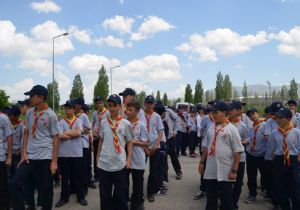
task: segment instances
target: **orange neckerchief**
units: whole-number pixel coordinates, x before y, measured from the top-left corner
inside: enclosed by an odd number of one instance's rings
[[[72,129],[74,125],[78,118],[77,117],[73,115],[72,119],[70,120],[66,118],[64,118],[65,122],[68,124],[70,129]]]
[[[99,125],[98,126],[99,132],[100,130],[101,123],[100,123],[102,118],[107,111],[108,110],[104,107],[101,113],[97,110],[98,116]]]
[[[82,109],[79,113],[75,114],[76,117],[79,117],[83,112],[83,111]]]
[[[17,123],[13,125],[13,128],[15,129],[20,125],[18,124],[22,123],[22,120],[20,119],[18,119]]]
[[[32,136],[35,137],[36,133],[38,119],[48,110],[48,106],[47,104],[43,104],[45,105],[43,106],[41,112],[40,110],[38,115],[37,112],[36,108],[34,108],[34,122],[32,126]]]
[[[288,135],[293,128],[291,125],[290,127],[289,127],[285,130],[283,130],[283,129],[279,127],[278,130],[281,135],[282,133],[283,139],[283,143],[284,159],[284,164],[288,166],[292,165],[291,164],[291,162],[288,148],[288,144],[286,139]]]
[[[119,125],[119,124],[123,118],[122,116],[118,116],[115,123],[113,123],[113,119],[112,121],[111,117],[107,117],[111,130],[112,128],[113,136],[114,143],[116,150],[116,151],[119,155],[121,152],[121,146],[120,146],[118,138],[117,133],[116,131]]]
[[[257,122],[253,124],[254,134],[253,142],[252,149],[255,149],[256,147],[257,140],[256,136],[259,128],[260,126],[263,122],[264,121],[258,120]]]
[[[133,123],[132,121],[132,126],[133,132],[137,126],[139,119],[137,117]]]
[[[236,126],[236,124],[238,124],[241,120],[240,116],[239,118],[238,116],[235,122],[230,118],[227,119],[232,123],[232,124]]]
[[[220,131],[224,131],[223,130],[228,123],[229,125],[229,121],[227,121],[220,127],[222,128],[218,128],[216,124],[214,125],[215,127],[215,133],[213,141],[211,148],[211,151],[209,152],[209,156],[215,156],[216,152],[216,148],[217,138]]]
[[[154,113],[153,111],[150,115],[146,114],[145,113],[145,117],[147,122],[147,129],[149,133],[150,130],[150,121]]]

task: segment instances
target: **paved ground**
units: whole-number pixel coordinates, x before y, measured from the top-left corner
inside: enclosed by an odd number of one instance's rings
[[[205,209],[206,198],[197,201],[193,200],[193,194],[197,191],[199,182],[199,175],[197,169],[198,162],[198,158],[194,159],[187,157],[180,157],[180,161],[183,169],[183,179],[179,181],[175,180],[175,176],[174,171],[169,160],[169,182],[168,186],[169,190],[166,196],[156,197],[155,203],[150,203],[147,201],[145,201],[145,205],[146,209],[165,210],[188,210]],[[76,203],[76,199],[74,195],[70,198],[70,202],[60,209],[65,210],[77,210],[81,209],[98,210],[100,209],[99,193],[98,189],[94,190],[89,190],[89,193],[87,197],[89,204],[87,207],[83,207]],[[243,192],[240,201],[240,210],[264,210],[271,209],[271,205],[264,201],[261,196],[258,195],[256,203],[250,205],[243,203],[247,195],[247,191],[246,182],[247,178],[245,175],[244,182]],[[60,189],[56,189],[55,191],[54,204],[58,201]],[[147,181],[148,172],[146,171],[145,175],[145,179]]]

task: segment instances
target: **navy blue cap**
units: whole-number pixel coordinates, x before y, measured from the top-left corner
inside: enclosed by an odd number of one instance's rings
[[[47,88],[41,85],[36,85],[29,91],[24,93],[24,95],[32,96],[36,95],[40,95],[45,97],[46,98],[47,98],[48,92]]]
[[[258,113],[258,110],[254,108],[249,109],[246,113],[246,114],[249,118],[250,114],[254,113]]]
[[[291,119],[293,116],[293,114],[291,110],[287,108],[283,107],[284,108],[281,108],[277,111],[276,116],[279,117]]]
[[[214,111],[220,111],[225,112],[223,111],[228,111],[228,105],[223,101],[215,101],[212,105]]]
[[[94,101],[94,102],[103,101],[103,97],[101,96],[97,96]]]
[[[89,105],[85,104],[83,106],[83,111],[85,112],[89,112]]]
[[[266,108],[265,106],[264,113],[267,114],[268,114],[272,112],[271,107],[272,106],[267,106]]]
[[[20,108],[19,107],[14,105],[15,106],[9,107],[6,111],[6,113],[9,115],[19,116],[21,113]]]
[[[19,104],[20,105],[25,105],[30,106],[30,100],[28,99],[26,99],[22,101],[21,100],[16,102]]]
[[[136,96],[136,92],[131,88],[127,88],[122,92],[118,94],[121,96],[128,96],[128,95],[132,96]]]
[[[80,96],[81,97],[77,97],[75,100],[75,104],[81,105],[84,106],[85,102],[84,98]]]
[[[108,103],[110,101],[120,105],[122,104],[121,98],[116,94],[113,94],[109,96],[107,100]]]
[[[242,105],[243,107],[242,102],[234,100],[229,104],[230,109],[242,109]]]
[[[293,105],[297,106],[297,101],[292,99],[288,101],[287,104],[289,105]]]
[[[154,107],[154,111],[160,115],[162,115],[165,111],[166,113],[166,110],[164,106],[162,105],[157,105]]]
[[[209,105],[213,105],[216,101],[217,100],[212,100],[211,102],[210,100],[207,104]]]
[[[155,99],[152,95],[148,95],[145,99],[145,103],[155,103]]]
[[[156,105],[160,105],[164,106],[163,102],[161,100],[157,100],[155,103]]]
[[[198,112],[198,110],[204,110],[205,108],[203,104],[197,104],[196,108]]]
[[[67,100],[65,104],[63,106],[67,107],[65,106],[69,107],[73,107],[71,108],[75,107],[76,103],[75,104],[75,100],[71,99],[69,100]]]
[[[197,109],[193,106],[191,106],[189,112],[194,113],[198,112],[197,111]]]
[[[282,102],[278,101],[274,101],[273,103],[272,101],[271,108],[271,113],[275,113],[279,111],[279,109],[283,108],[284,107]]]

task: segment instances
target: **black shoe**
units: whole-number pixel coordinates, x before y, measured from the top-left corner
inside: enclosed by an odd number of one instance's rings
[[[92,189],[96,189],[97,187],[94,182],[92,182],[87,186]]]
[[[149,202],[154,202],[155,200],[154,195],[152,194],[150,195],[148,195],[147,198]]]
[[[180,172],[176,174],[176,180],[181,180],[182,178],[182,172]]]
[[[79,204],[83,206],[87,206],[88,204],[88,202],[84,199],[82,199],[78,201]]]
[[[67,203],[69,202],[64,200],[60,200],[56,203],[55,207],[58,208],[63,206]]]
[[[35,210],[35,207],[33,206],[28,206],[24,209],[29,210]]]

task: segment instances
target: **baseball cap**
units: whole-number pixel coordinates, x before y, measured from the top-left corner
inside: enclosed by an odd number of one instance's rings
[[[110,101],[115,103],[121,105],[122,102],[120,97],[116,94],[113,94],[109,96],[107,100],[108,103]]]
[[[250,114],[254,113],[258,113],[258,110],[254,108],[249,109],[246,113],[246,114],[249,118]]]
[[[41,85],[36,85],[29,91],[24,93],[24,95],[34,96],[35,95],[40,95],[45,97],[46,98],[47,98],[48,92],[47,88]]]
[[[85,102],[84,98],[80,96],[81,97],[77,97],[75,100],[75,104],[81,105],[84,106]]]
[[[229,108],[234,109],[242,109],[242,105],[243,106],[241,102],[239,101],[233,100],[235,101],[233,101],[229,104]]]
[[[152,95],[148,95],[145,99],[145,103],[155,103],[155,99]]]
[[[154,107],[154,111],[160,115],[162,115],[166,110],[164,106],[162,105],[157,105]]]
[[[118,94],[121,96],[126,96],[130,95],[131,96],[135,96],[136,94],[136,92],[131,88],[127,88],[122,92]]]
[[[214,111],[221,111],[223,112],[228,111],[228,105],[223,101],[215,101],[212,105]]]
[[[20,100],[16,102],[20,105],[25,105],[30,106],[30,100],[28,99],[24,99],[26,100]]]
[[[9,107],[6,111],[7,114],[10,115],[18,116],[22,113],[21,112],[19,107],[14,105],[14,106]]]
[[[103,97],[101,96],[97,96],[94,101],[94,102],[103,101]]]
[[[194,113],[198,112],[197,111],[197,109],[193,106],[191,107],[190,108],[189,112]]]
[[[76,105],[74,100],[70,99],[71,100],[67,100],[65,104],[63,106],[67,107],[65,106],[69,107],[73,107],[72,108],[76,106],[74,105]]]
[[[289,105],[293,105],[297,106],[297,101],[292,99],[288,101],[287,104]]]
[[[279,111],[279,109],[283,108],[284,107],[282,102],[278,101],[274,101],[273,103],[272,101],[271,108],[271,113],[275,113]]]
[[[267,114],[271,113],[272,109],[271,111],[271,106],[267,106],[266,108],[265,106],[264,113]]]
[[[277,117],[288,118],[290,118],[290,120],[293,116],[292,111],[290,109],[283,107],[279,109],[277,113],[276,112]]]

